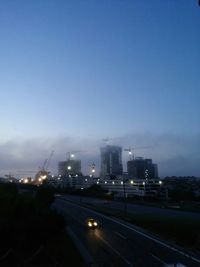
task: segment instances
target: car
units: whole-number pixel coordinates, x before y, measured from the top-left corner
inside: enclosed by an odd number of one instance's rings
[[[93,228],[93,229],[98,227],[98,224],[96,220],[92,218],[88,218],[86,221],[86,223],[89,228]]]

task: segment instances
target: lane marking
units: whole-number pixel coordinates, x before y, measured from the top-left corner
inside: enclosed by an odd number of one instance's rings
[[[83,258],[86,264],[91,264],[95,262],[93,258],[89,252],[77,236],[72,230],[70,227],[67,227],[66,231],[69,235],[73,241],[75,246],[76,246]]]
[[[169,265],[165,262],[161,260],[161,259],[154,255],[150,253],[150,255],[158,261],[166,266],[167,266]]]
[[[98,234],[96,234],[99,239],[105,244],[114,252],[124,261],[128,264],[127,265],[134,267],[133,266],[133,264],[121,255],[121,253],[110,245],[111,244]]]
[[[114,231],[116,232],[113,232],[122,238],[126,240],[127,238],[118,232]]]
[[[161,245],[178,253],[190,259],[199,263],[200,263],[200,260],[197,258],[188,254],[183,252],[176,248],[164,243],[165,242],[159,241],[159,240],[148,235],[127,225],[126,225],[123,223],[107,216],[91,209],[89,208],[84,207],[78,204],[73,202],[73,203],[68,200],[62,198],[58,198],[65,201],[71,204],[71,205],[75,205],[87,210],[96,214],[99,216],[106,218],[106,219],[114,222],[118,224],[143,236],[146,238],[151,240]]]

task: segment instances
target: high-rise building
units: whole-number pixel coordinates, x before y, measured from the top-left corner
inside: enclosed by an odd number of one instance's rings
[[[71,175],[73,176],[78,175],[78,176],[82,175],[81,170],[81,161],[79,160],[74,160],[68,159],[67,161],[63,161],[58,163],[58,174],[62,176]]]
[[[152,161],[152,159],[145,159],[141,157],[138,157],[134,159],[127,162],[127,168],[128,174],[131,178],[132,177],[140,179],[154,179],[158,178],[158,171],[157,164],[153,164]]]
[[[108,145],[106,146],[101,148],[101,176],[112,175],[121,175],[123,171],[122,162],[122,148],[118,146],[114,146]]]

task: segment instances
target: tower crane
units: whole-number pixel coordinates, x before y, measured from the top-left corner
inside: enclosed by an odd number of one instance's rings
[[[51,158],[52,158],[54,154],[54,150],[52,150],[50,155],[48,159],[47,160],[46,165],[46,169],[47,171],[50,164]]]
[[[80,153],[85,151],[80,151],[76,150],[78,151],[71,151],[66,153],[68,161],[69,160],[70,160],[74,158],[76,153]]]
[[[45,159],[43,164],[42,168],[38,168],[41,169],[36,173],[35,178],[35,183],[37,184],[41,184],[43,183],[43,179],[44,181],[48,176],[50,172],[48,170],[48,166],[49,168],[50,161],[54,153],[54,151],[51,151],[51,153],[49,157],[50,158]]]
[[[147,149],[152,148],[152,146],[142,146],[140,147],[134,147],[124,148],[124,150],[126,153],[127,151],[130,157],[130,161],[132,159],[134,159],[134,150]]]
[[[107,138],[103,138],[102,141],[106,143],[108,145],[111,141],[115,140],[119,140],[121,138],[117,137],[112,137],[114,138],[105,137]]]
[[[47,158],[45,159],[43,164],[42,167],[39,167],[40,171],[47,171],[52,157],[54,153],[54,150],[52,150],[50,155],[49,158]]]
[[[93,163],[89,165],[90,169],[91,174],[92,172],[91,176],[94,175],[94,174],[96,170],[95,168],[96,166],[94,162]]]

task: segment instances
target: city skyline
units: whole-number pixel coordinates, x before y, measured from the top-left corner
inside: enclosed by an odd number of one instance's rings
[[[0,175],[23,169],[37,169],[49,155],[51,151],[55,151],[51,167],[53,171],[57,169],[57,162],[64,160],[67,151],[80,150],[88,152],[79,155],[85,167],[88,163],[96,162],[100,164],[99,147],[103,144],[101,140],[109,136],[112,144],[124,147],[151,146],[149,149],[135,151],[136,155],[151,159],[158,164],[160,176],[175,175],[189,175],[200,176],[200,134],[199,117],[200,77],[198,72],[200,59],[199,47],[200,43],[200,14],[196,1],[155,1],[141,0],[132,1],[110,0],[96,1],[92,0],[82,1],[39,1],[2,1],[0,9],[0,32],[1,36],[0,49],[0,87],[1,107],[0,120],[1,124],[0,139]],[[87,166],[84,170],[86,174]]]

